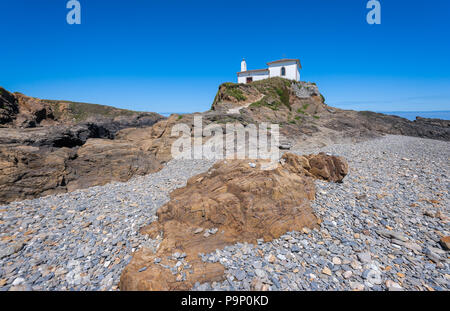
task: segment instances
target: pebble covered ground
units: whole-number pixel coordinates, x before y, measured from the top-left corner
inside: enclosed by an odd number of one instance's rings
[[[345,157],[349,163],[349,174],[341,184],[316,181],[317,195],[311,206],[323,221],[318,229],[287,233],[280,238],[267,243],[260,241],[255,245],[238,243],[209,254],[202,254],[203,260],[222,263],[226,268],[226,281],[196,284],[193,290],[448,290],[450,278],[449,253],[443,250],[439,243],[440,235],[450,235],[449,221],[449,184],[450,142],[399,136],[386,137],[355,144],[337,144],[318,149],[290,151],[299,154],[322,151]],[[133,251],[140,247],[149,245],[153,242],[138,233],[139,228],[154,219],[155,211],[168,200],[168,193],[173,189],[185,185],[187,178],[209,169],[212,161],[172,161],[160,172],[133,179],[126,183],[115,183],[73,192],[14,203],[0,208],[0,290],[116,290],[121,271],[131,259]]]
[[[121,272],[131,259],[133,251],[149,242],[147,238],[138,232],[141,227],[151,222],[157,209],[169,200],[168,194],[171,190],[184,186],[188,178],[207,170],[213,162],[196,160],[192,161],[171,161],[160,172],[135,178],[125,183],[112,183],[87,189],[15,203],[0,208],[0,290],[117,290]]]
[[[439,243],[441,235],[450,235],[448,219],[449,214],[450,142],[399,136],[389,136],[357,144],[343,144],[328,146],[320,149],[291,151],[301,154],[320,151],[342,156],[349,161],[349,174],[341,184],[316,181],[316,200],[311,203],[314,211],[323,221],[319,229],[290,232],[266,244],[259,240],[257,245],[247,244],[237,244],[203,256],[204,261],[221,262],[226,268],[226,281],[209,284],[196,284],[195,289],[200,290],[425,290],[448,290],[450,279],[450,254],[442,249]]]

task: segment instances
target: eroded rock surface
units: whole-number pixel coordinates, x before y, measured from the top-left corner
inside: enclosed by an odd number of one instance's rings
[[[417,117],[413,122],[401,117],[366,111],[345,110],[329,106],[325,102],[325,97],[320,93],[316,84],[308,82],[296,82],[276,77],[246,84],[225,83],[221,85],[211,108],[213,113],[221,114],[222,120],[242,120],[248,123],[268,122],[280,124],[281,128],[280,132],[289,139],[300,144],[322,146],[340,141],[356,142],[386,134],[402,135],[431,138],[448,141],[450,140],[450,128],[448,120],[430,119]],[[237,112],[230,115],[229,111]]]
[[[203,263],[197,254],[207,253],[239,241],[254,242],[260,238],[269,241],[280,236],[288,231],[300,230],[304,227],[314,228],[321,222],[312,212],[309,203],[315,196],[314,177],[324,178],[323,161],[329,171],[328,180],[342,180],[346,173],[347,164],[343,159],[325,155],[302,157],[287,153],[280,163],[272,163],[267,160],[259,160],[251,162],[247,160],[224,160],[217,163],[207,172],[190,178],[185,188],[177,189],[171,193],[171,200],[156,212],[159,220],[142,229],[142,233],[147,234],[152,238],[160,241],[154,251],[144,248],[137,252],[132,261],[123,272],[120,284],[121,290],[187,290],[197,282],[220,280],[223,276],[223,267],[219,263]],[[317,161],[318,156],[322,161]]]
[[[127,139],[126,133],[121,135],[122,139],[116,139],[117,133],[126,128],[142,129],[144,135],[153,124],[165,119],[161,115],[154,113],[141,113],[105,106],[81,103],[43,100],[18,93],[11,93],[0,87],[0,204],[18,200],[37,198],[36,197],[100,185],[113,181],[126,181],[136,175],[144,175],[161,169],[161,163],[165,161],[156,159],[154,150],[142,149],[141,145]]]
[[[341,182],[348,172],[348,164],[342,157],[325,155],[325,153],[320,153],[316,155],[313,154],[302,156],[295,155],[291,153],[287,153],[283,155],[282,160],[284,162],[283,166],[287,168],[291,171],[299,174],[303,173],[314,178],[326,180],[326,181]]]

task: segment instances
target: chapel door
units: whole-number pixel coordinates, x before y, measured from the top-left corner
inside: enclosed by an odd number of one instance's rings
[[[246,81],[247,83],[251,83],[253,81],[252,77],[247,77]]]

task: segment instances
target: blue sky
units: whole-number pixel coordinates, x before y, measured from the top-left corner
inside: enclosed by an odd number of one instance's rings
[[[82,25],[70,25],[66,24],[66,0],[0,0],[0,27],[2,34],[0,85],[11,91],[18,91],[35,97],[90,102],[143,111],[172,112],[203,111],[209,109],[220,83],[236,80],[242,57],[246,58],[249,69],[265,68],[266,62],[282,58],[300,58],[303,66],[302,80],[316,82],[330,105],[348,109],[383,111],[434,110],[450,110],[450,1],[381,0],[382,25],[368,25],[366,21],[366,0],[224,1],[123,0],[119,1],[81,0]]]

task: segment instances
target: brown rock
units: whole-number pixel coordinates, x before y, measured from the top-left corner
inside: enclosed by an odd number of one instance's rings
[[[66,148],[61,148],[54,151],[50,150],[42,150],[38,147],[26,146],[2,146],[0,149],[0,203],[6,202],[19,199],[28,199],[43,195],[56,193],[61,188],[65,188],[66,184],[66,176],[69,174],[68,163],[75,153],[73,150]]]
[[[332,274],[331,270],[327,267],[324,267],[322,271],[322,273],[327,275],[331,276]]]
[[[152,153],[141,150],[138,146],[127,141],[100,139],[90,139],[80,148],[48,148],[18,145],[6,145],[0,146],[0,204],[16,200],[27,199],[105,184],[112,181],[127,181],[133,176],[146,174],[158,171],[162,166]]]
[[[161,168],[161,162],[167,161],[167,151],[162,160],[156,159],[156,152],[142,148],[141,144],[127,140],[112,140],[119,130],[131,127],[140,128],[153,125],[164,118],[156,113],[141,113],[105,106],[71,102],[43,100],[18,93],[11,93],[0,87],[0,204],[16,200],[29,199],[45,195],[58,193],[91,186],[104,184],[111,181],[125,181],[135,175],[141,175],[157,171]]]
[[[252,281],[250,287],[252,291],[268,291],[270,286],[261,281],[259,278],[255,277]]]
[[[162,166],[151,153],[143,151],[136,145],[126,141],[117,140],[95,139],[90,139],[76,152],[76,158],[69,163],[70,173],[68,176],[67,190],[72,191],[76,189],[85,188],[98,185],[103,185],[111,181],[126,181],[136,175],[143,175],[160,170]]]
[[[13,94],[0,87],[0,125],[11,123],[19,112],[19,108],[17,102],[17,101]]]
[[[318,219],[313,213],[308,202],[315,198],[315,189],[312,177],[285,162],[277,165],[271,170],[261,170],[262,164],[267,164],[268,160],[255,160],[256,167],[252,169],[246,160],[229,160],[216,163],[208,172],[192,177],[184,188],[177,189],[171,193],[171,200],[157,211],[158,220],[140,231],[155,238],[159,235],[163,237],[156,254],[143,250],[136,253],[131,262],[122,273],[120,284],[121,290],[186,290],[191,288],[195,282],[217,281],[223,278],[223,265],[202,262],[198,255],[200,253],[207,253],[239,241],[255,243],[256,239],[263,238],[266,242],[279,237],[286,232],[294,230],[300,231],[304,227],[315,228],[318,224]],[[193,268],[192,273],[187,273],[185,281],[177,282],[175,276],[162,266],[153,264],[155,257],[162,258],[162,264],[171,264],[165,259],[175,252],[186,253],[186,259]],[[218,228],[217,233],[207,237],[195,233],[196,229],[201,228]],[[299,156],[289,155],[289,159],[299,161]],[[142,266],[150,267],[143,272],[138,272]]]
[[[450,236],[445,236],[440,239],[440,243],[443,248],[448,251],[450,250]]]
[[[450,121],[446,120],[418,118],[412,121],[400,117],[367,111],[360,111],[344,110],[326,105],[323,97],[314,83],[290,81],[276,77],[253,82],[249,84],[223,83],[220,87],[211,108],[213,112],[217,112],[216,119],[221,119],[229,122],[230,118],[238,119],[243,123],[252,123],[269,122],[282,124],[281,134],[306,146],[316,145],[321,146],[341,140],[345,141],[349,139],[353,142],[359,141],[369,138],[378,137],[383,134],[390,134],[423,137],[445,140],[450,140]],[[234,111],[232,115],[225,112]]]
[[[320,153],[316,155],[297,156],[290,153],[285,153],[282,158],[285,162],[285,167],[289,166],[290,170],[298,173],[302,173],[315,178],[336,182],[341,182],[348,172],[348,163],[341,157],[329,156],[324,153]]]

